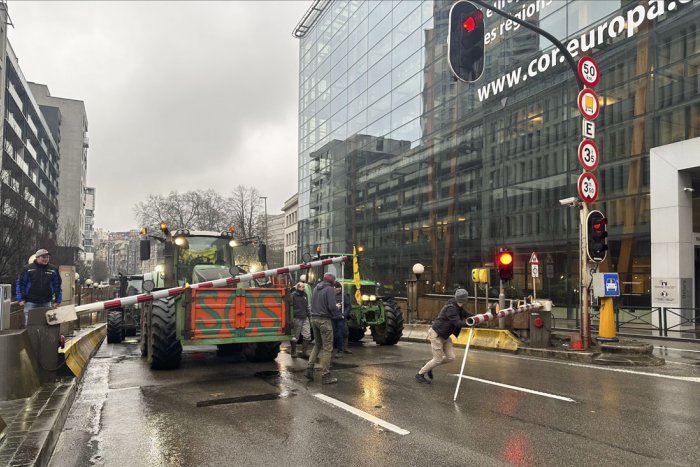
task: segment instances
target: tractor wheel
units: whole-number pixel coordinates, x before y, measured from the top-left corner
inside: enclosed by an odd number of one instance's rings
[[[145,310],[143,312],[142,319],[140,337],[140,343],[141,357],[146,358],[148,355],[148,342],[149,330],[147,326],[147,315],[145,314],[149,311]]]
[[[112,310],[108,312],[107,321],[107,339],[108,343],[118,343],[122,342],[124,334],[124,318],[122,310],[118,309],[119,310]]]
[[[153,301],[151,313],[151,327],[149,335],[151,342],[152,355],[151,356],[151,369],[174,369],[179,367],[181,360],[182,350],[182,346],[176,335],[176,307],[174,298],[167,298]]]
[[[266,362],[273,361],[277,356],[280,350],[280,342],[260,342],[248,344],[244,349],[243,352],[247,360],[251,362]]]
[[[348,330],[349,332],[348,337],[349,341],[354,342],[358,342],[363,338],[366,331],[366,327],[363,326],[363,327],[356,328],[358,327],[349,327]]]
[[[385,323],[382,325],[372,326],[371,330],[373,339],[378,345],[394,345],[399,341],[402,335],[404,324],[403,314],[399,306],[392,298],[384,302]]]

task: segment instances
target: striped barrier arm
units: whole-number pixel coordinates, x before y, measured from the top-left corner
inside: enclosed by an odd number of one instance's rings
[[[311,268],[349,261],[349,257],[345,256],[331,258],[294,265],[231,277],[193,284],[188,287],[195,289],[198,288],[214,288],[231,286],[240,282],[264,278],[287,273],[311,269]],[[176,287],[127,297],[81,305],[75,308],[76,313],[93,312],[118,308],[137,304],[179,295],[185,291],[185,287]]]
[[[467,318],[466,322],[468,326],[475,326],[481,323],[499,318],[502,318],[523,312],[537,310],[543,306],[539,303],[535,303],[531,304],[528,304],[517,307],[512,307],[501,310],[497,312],[490,311],[483,314],[478,314]]]

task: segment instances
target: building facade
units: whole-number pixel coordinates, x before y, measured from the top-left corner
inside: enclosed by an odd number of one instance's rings
[[[577,195],[576,183],[581,170],[576,150],[581,139],[581,117],[575,103],[579,88],[573,74],[547,40],[486,10],[485,73],[472,85],[454,80],[446,58],[450,1],[430,1],[316,1],[293,33],[300,41],[299,110],[299,249],[310,252],[319,244],[323,251],[350,251],[353,244],[364,245],[363,276],[372,277],[396,293],[403,293],[414,262],[426,265],[424,277],[434,292],[446,293],[471,284],[470,269],[494,266],[495,253],[505,245],[515,250],[515,275],[507,295],[521,298],[533,288],[527,261],[534,251],[542,264],[536,290],[562,304],[577,305],[579,277],[578,210],[560,205],[559,200]],[[623,305],[651,305],[652,289],[650,206],[650,149],[700,137],[700,2],[639,0],[492,0],[497,5],[554,34],[577,58],[590,54],[600,65],[601,81],[596,90],[601,110],[596,122],[596,140],[602,157],[596,173],[601,193],[590,208],[602,210],[609,219],[609,251],[599,270],[619,272]]]
[[[295,194],[285,202],[282,208],[284,215],[284,265],[292,265],[300,263],[297,253],[298,236],[297,233],[298,199],[298,194]]]
[[[2,148],[0,163],[0,277],[13,278],[39,244],[50,248],[55,242],[58,214],[59,172],[59,148],[20,68],[15,54],[6,38],[7,16],[6,6],[4,2],[0,7],[0,79],[3,91],[0,95],[0,107],[3,116],[0,137]]]
[[[94,230],[95,193],[95,187],[86,187],[85,194],[85,226],[83,238],[83,244],[85,260],[86,264],[91,264],[94,260],[95,253]]]
[[[59,227],[58,231],[59,241],[66,246],[78,247],[84,252],[84,234],[85,228],[87,156],[89,141],[87,134],[88,124],[84,101],[52,96],[47,85],[35,83],[29,83],[31,90],[42,110],[49,120],[54,136],[58,142],[61,156],[60,165],[61,176],[59,180]],[[57,119],[48,116],[56,115]]]

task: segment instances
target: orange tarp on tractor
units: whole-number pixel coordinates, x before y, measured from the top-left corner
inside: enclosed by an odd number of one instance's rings
[[[284,297],[285,289],[260,288],[246,289],[210,288],[208,289],[192,289],[192,298],[186,326],[192,332],[191,339],[214,339],[218,338],[276,336],[284,335],[287,317]]]

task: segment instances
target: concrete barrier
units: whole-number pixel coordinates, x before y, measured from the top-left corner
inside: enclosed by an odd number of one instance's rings
[[[31,346],[29,338],[25,330],[0,331],[0,400],[11,400],[30,397],[40,386],[39,370],[35,353]]]
[[[520,340],[516,337],[508,330],[481,328],[475,328],[472,337],[471,346],[479,348],[499,350],[504,350],[513,352],[517,351],[520,345]],[[460,347],[466,347],[467,340],[470,332],[470,328],[463,328],[458,337],[451,336],[454,345]]]
[[[64,355],[66,364],[75,376],[79,377],[89,361],[90,357],[95,352],[106,335],[107,329],[106,323],[101,323],[92,328],[83,330],[77,335],[67,341],[64,349],[59,349],[59,353]]]

